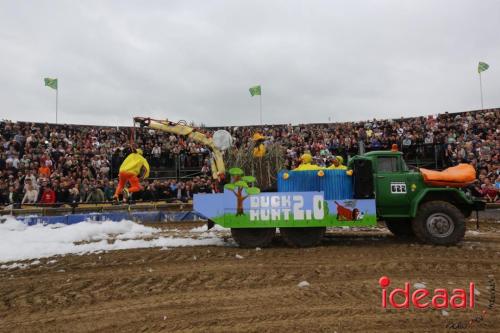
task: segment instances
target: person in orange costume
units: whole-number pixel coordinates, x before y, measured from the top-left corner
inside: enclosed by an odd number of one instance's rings
[[[141,186],[139,182],[139,177],[144,178],[149,177],[150,168],[149,164],[146,159],[142,155],[143,153],[141,149],[136,149],[136,151],[128,155],[121,165],[119,171],[119,182],[116,190],[114,196],[115,199],[118,199],[119,194],[123,191],[127,194],[137,192],[141,190]],[[130,187],[127,190],[125,187],[128,181],[130,183]],[[125,194],[124,197],[125,200]]]

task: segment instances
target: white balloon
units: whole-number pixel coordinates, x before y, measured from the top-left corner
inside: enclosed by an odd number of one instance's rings
[[[215,145],[218,149],[222,151],[226,150],[232,146],[232,143],[233,139],[228,131],[224,130],[217,130],[213,135],[213,140]]]

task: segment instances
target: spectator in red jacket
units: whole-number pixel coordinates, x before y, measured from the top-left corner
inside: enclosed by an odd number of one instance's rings
[[[495,186],[496,185],[492,184],[490,179],[486,177],[483,181],[485,183],[481,185],[482,190],[481,193],[488,203],[489,202],[496,202],[498,199],[498,195],[499,191],[498,190]]]
[[[56,195],[50,185],[47,185],[43,191],[41,196],[40,203],[47,204],[54,204],[56,201]]]

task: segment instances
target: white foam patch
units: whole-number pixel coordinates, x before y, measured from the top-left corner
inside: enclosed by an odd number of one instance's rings
[[[41,264],[39,260],[36,260],[31,262],[25,263],[19,263],[15,262],[7,265],[7,264],[0,265],[0,269],[8,269],[6,270],[15,269],[23,269],[27,268],[31,266],[37,265]]]
[[[225,228],[217,224],[215,224],[214,227],[212,227],[209,231],[207,225],[196,227],[190,230],[190,232],[195,233],[201,233],[219,231],[227,231],[231,230],[229,228]]]
[[[224,245],[223,239],[214,234],[201,235],[197,238],[181,237],[165,237],[158,234],[162,230],[152,227],[148,227],[126,220],[119,222],[106,221],[100,222],[90,221],[69,225],[60,224],[28,226],[12,217],[7,217],[0,225],[0,263],[14,261],[48,257],[56,255],[92,253],[92,252],[141,248],[164,247],[164,248],[190,246],[219,246]]]
[[[414,283],[413,287],[414,285],[414,289],[415,288],[419,289],[426,288],[426,284],[422,282],[418,282],[420,283]]]

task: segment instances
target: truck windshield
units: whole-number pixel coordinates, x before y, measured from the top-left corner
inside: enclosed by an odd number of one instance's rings
[[[378,172],[395,172],[399,171],[398,168],[397,161],[397,157],[378,157]]]

